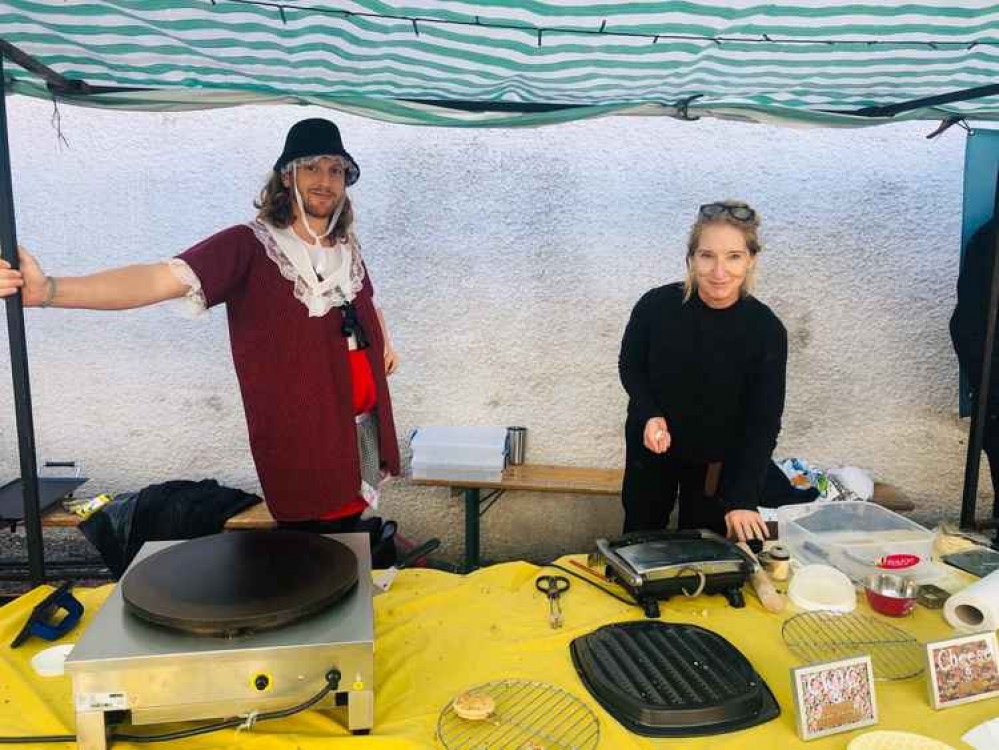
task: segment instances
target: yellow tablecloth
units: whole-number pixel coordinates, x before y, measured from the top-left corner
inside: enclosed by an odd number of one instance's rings
[[[774,692],[782,710],[780,718],[750,730],[698,739],[653,740],[631,734],[610,717],[589,695],[575,674],[569,654],[569,641],[608,623],[642,619],[641,613],[576,580],[562,602],[565,624],[561,631],[548,628],[546,601],[533,585],[540,568],[519,562],[493,566],[464,577],[430,570],[406,570],[400,574],[390,592],[375,599],[376,645],[375,727],[372,736],[352,737],[325,712],[309,711],[291,718],[260,723],[249,733],[230,730],[161,745],[165,748],[351,748],[357,750],[441,747],[434,737],[438,715],[451,697],[476,684],[501,679],[537,680],[554,684],[577,696],[594,710],[600,722],[601,748],[620,750],[661,747],[710,748],[784,748],[804,745],[796,737],[789,670],[798,664],[781,641],[781,624],[791,614],[772,616],[748,593],[746,609],[734,610],[719,595],[664,603],[662,616],[665,621],[693,623],[717,632],[744,652]],[[70,678],[40,678],[30,669],[30,657],[52,644],[33,639],[15,651],[3,645],[0,663],[0,736],[74,733]],[[929,707],[925,676],[905,681],[876,684],[880,723],[874,728],[913,731],[965,748],[959,739],[964,732],[999,713],[999,700],[982,701],[938,712]],[[51,590],[43,586],[0,609],[0,643],[9,644],[33,606]],[[953,635],[940,612],[918,608],[912,617],[891,621],[925,642]],[[75,591],[86,607],[84,628],[108,595],[111,587]],[[842,748],[865,729],[806,743],[811,749]],[[115,748],[134,747],[128,743],[114,743]],[[79,630],[63,639],[71,643]]]

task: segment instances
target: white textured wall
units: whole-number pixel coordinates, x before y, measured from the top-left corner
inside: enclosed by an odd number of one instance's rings
[[[52,126],[52,105],[18,97],[8,99],[19,239],[39,255],[48,273],[66,275],[170,256],[215,230],[252,217],[252,201],[292,122],[309,115],[335,118],[363,172],[354,193],[365,255],[403,363],[392,383],[400,435],[420,424],[527,424],[530,461],[620,467],[625,398],[616,376],[617,348],[629,310],[646,288],[680,277],[686,232],[701,201],[742,197],[761,210],[766,245],[758,294],[787,324],[791,346],[787,405],[778,454],[803,456],[820,465],[853,463],[898,486],[932,514],[955,516],[959,510],[966,426],[956,418],[956,362],[946,333],[957,272],[964,138],[956,129],[928,143],[929,124],[903,124],[864,130],[794,130],[729,123],[617,118],[531,130],[428,129],[384,124],[315,109],[253,107],[188,114],[127,114],[61,107],[62,147]],[[124,313],[31,310],[26,313],[39,460],[77,458],[92,478],[89,489],[119,491],[169,479],[212,477],[253,490],[256,483],[229,353],[223,310],[193,322],[164,307]],[[519,494],[505,497],[484,521],[483,552],[495,559],[588,549],[594,536],[617,532],[621,516],[616,501]],[[423,490],[398,482],[386,496],[387,510],[411,536],[440,535],[456,557],[462,541],[461,503],[443,490]],[[17,446],[10,389],[0,389],[0,478],[17,475]],[[0,372],[10,378],[5,329]]]

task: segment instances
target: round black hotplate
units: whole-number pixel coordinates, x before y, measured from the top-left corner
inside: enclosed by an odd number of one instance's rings
[[[346,545],[321,535],[298,531],[266,531],[229,532],[182,542],[144,558],[129,569],[122,580],[121,589],[126,609],[141,619],[181,631],[205,635],[228,636],[278,628],[325,609],[352,590],[358,579],[357,557]]]

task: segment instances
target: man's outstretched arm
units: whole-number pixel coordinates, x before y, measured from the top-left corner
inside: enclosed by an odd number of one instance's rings
[[[20,271],[14,271],[6,261],[0,260],[0,297],[8,297],[21,290],[23,303],[26,307],[45,306],[102,310],[117,310],[141,307],[184,296],[190,288],[178,279],[165,262],[127,266],[78,277],[54,277],[45,275],[35,258],[19,246]]]

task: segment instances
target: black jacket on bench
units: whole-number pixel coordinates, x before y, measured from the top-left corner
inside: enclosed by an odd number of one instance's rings
[[[79,524],[80,531],[97,548],[116,581],[122,575],[145,541],[189,539],[221,532],[227,519],[260,502],[260,498],[237,489],[225,487],[214,480],[189,481],[177,480],[146,487],[138,493],[123,493]]]

